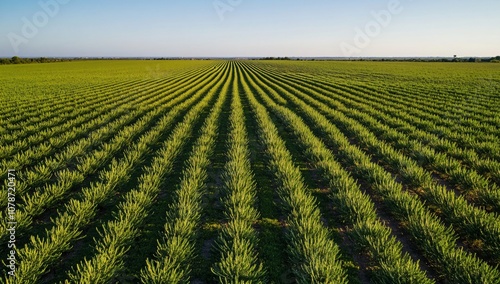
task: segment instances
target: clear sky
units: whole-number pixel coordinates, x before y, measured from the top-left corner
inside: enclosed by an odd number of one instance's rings
[[[492,0],[334,0],[148,0],[0,0],[0,57],[79,56],[165,56],[216,56],[220,57],[233,56],[454,56],[500,56],[500,0]]]

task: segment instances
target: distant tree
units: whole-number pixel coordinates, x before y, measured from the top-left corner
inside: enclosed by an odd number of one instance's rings
[[[20,57],[16,56],[15,56],[11,58],[11,63],[14,64],[18,64],[23,63],[23,61]]]

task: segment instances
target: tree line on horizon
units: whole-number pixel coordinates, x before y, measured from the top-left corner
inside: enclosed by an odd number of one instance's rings
[[[452,58],[357,58],[335,59],[304,58],[276,57],[270,57],[256,58],[256,60],[293,60],[316,61],[314,60],[323,61],[333,61],[337,60],[342,61],[398,61],[421,62],[485,62],[500,63],[500,56],[488,58],[475,57],[461,58],[455,56]],[[75,61],[88,60],[109,60],[130,59],[128,58],[75,58],[49,58],[45,57],[29,58],[22,58],[14,55],[12,58],[0,58],[0,65],[17,64],[44,63]],[[141,58],[144,60],[166,60],[185,59],[187,58]],[[140,59],[139,57],[134,59]]]

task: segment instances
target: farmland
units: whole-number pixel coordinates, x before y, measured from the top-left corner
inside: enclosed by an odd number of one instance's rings
[[[0,143],[2,227],[1,231],[2,283],[24,283],[430,283],[500,283],[500,64],[480,63],[340,62],[297,61],[243,61],[199,60],[152,61],[113,60],[0,66]],[[12,250],[16,260],[8,263]]]

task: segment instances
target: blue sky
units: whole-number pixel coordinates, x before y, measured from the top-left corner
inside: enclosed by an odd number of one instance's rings
[[[461,0],[360,0],[356,1],[324,0],[307,1],[301,0],[144,0],[0,0],[0,57],[10,57],[16,55],[23,57],[36,56],[254,56],[453,56],[500,56],[500,16],[500,0],[469,1]]]

